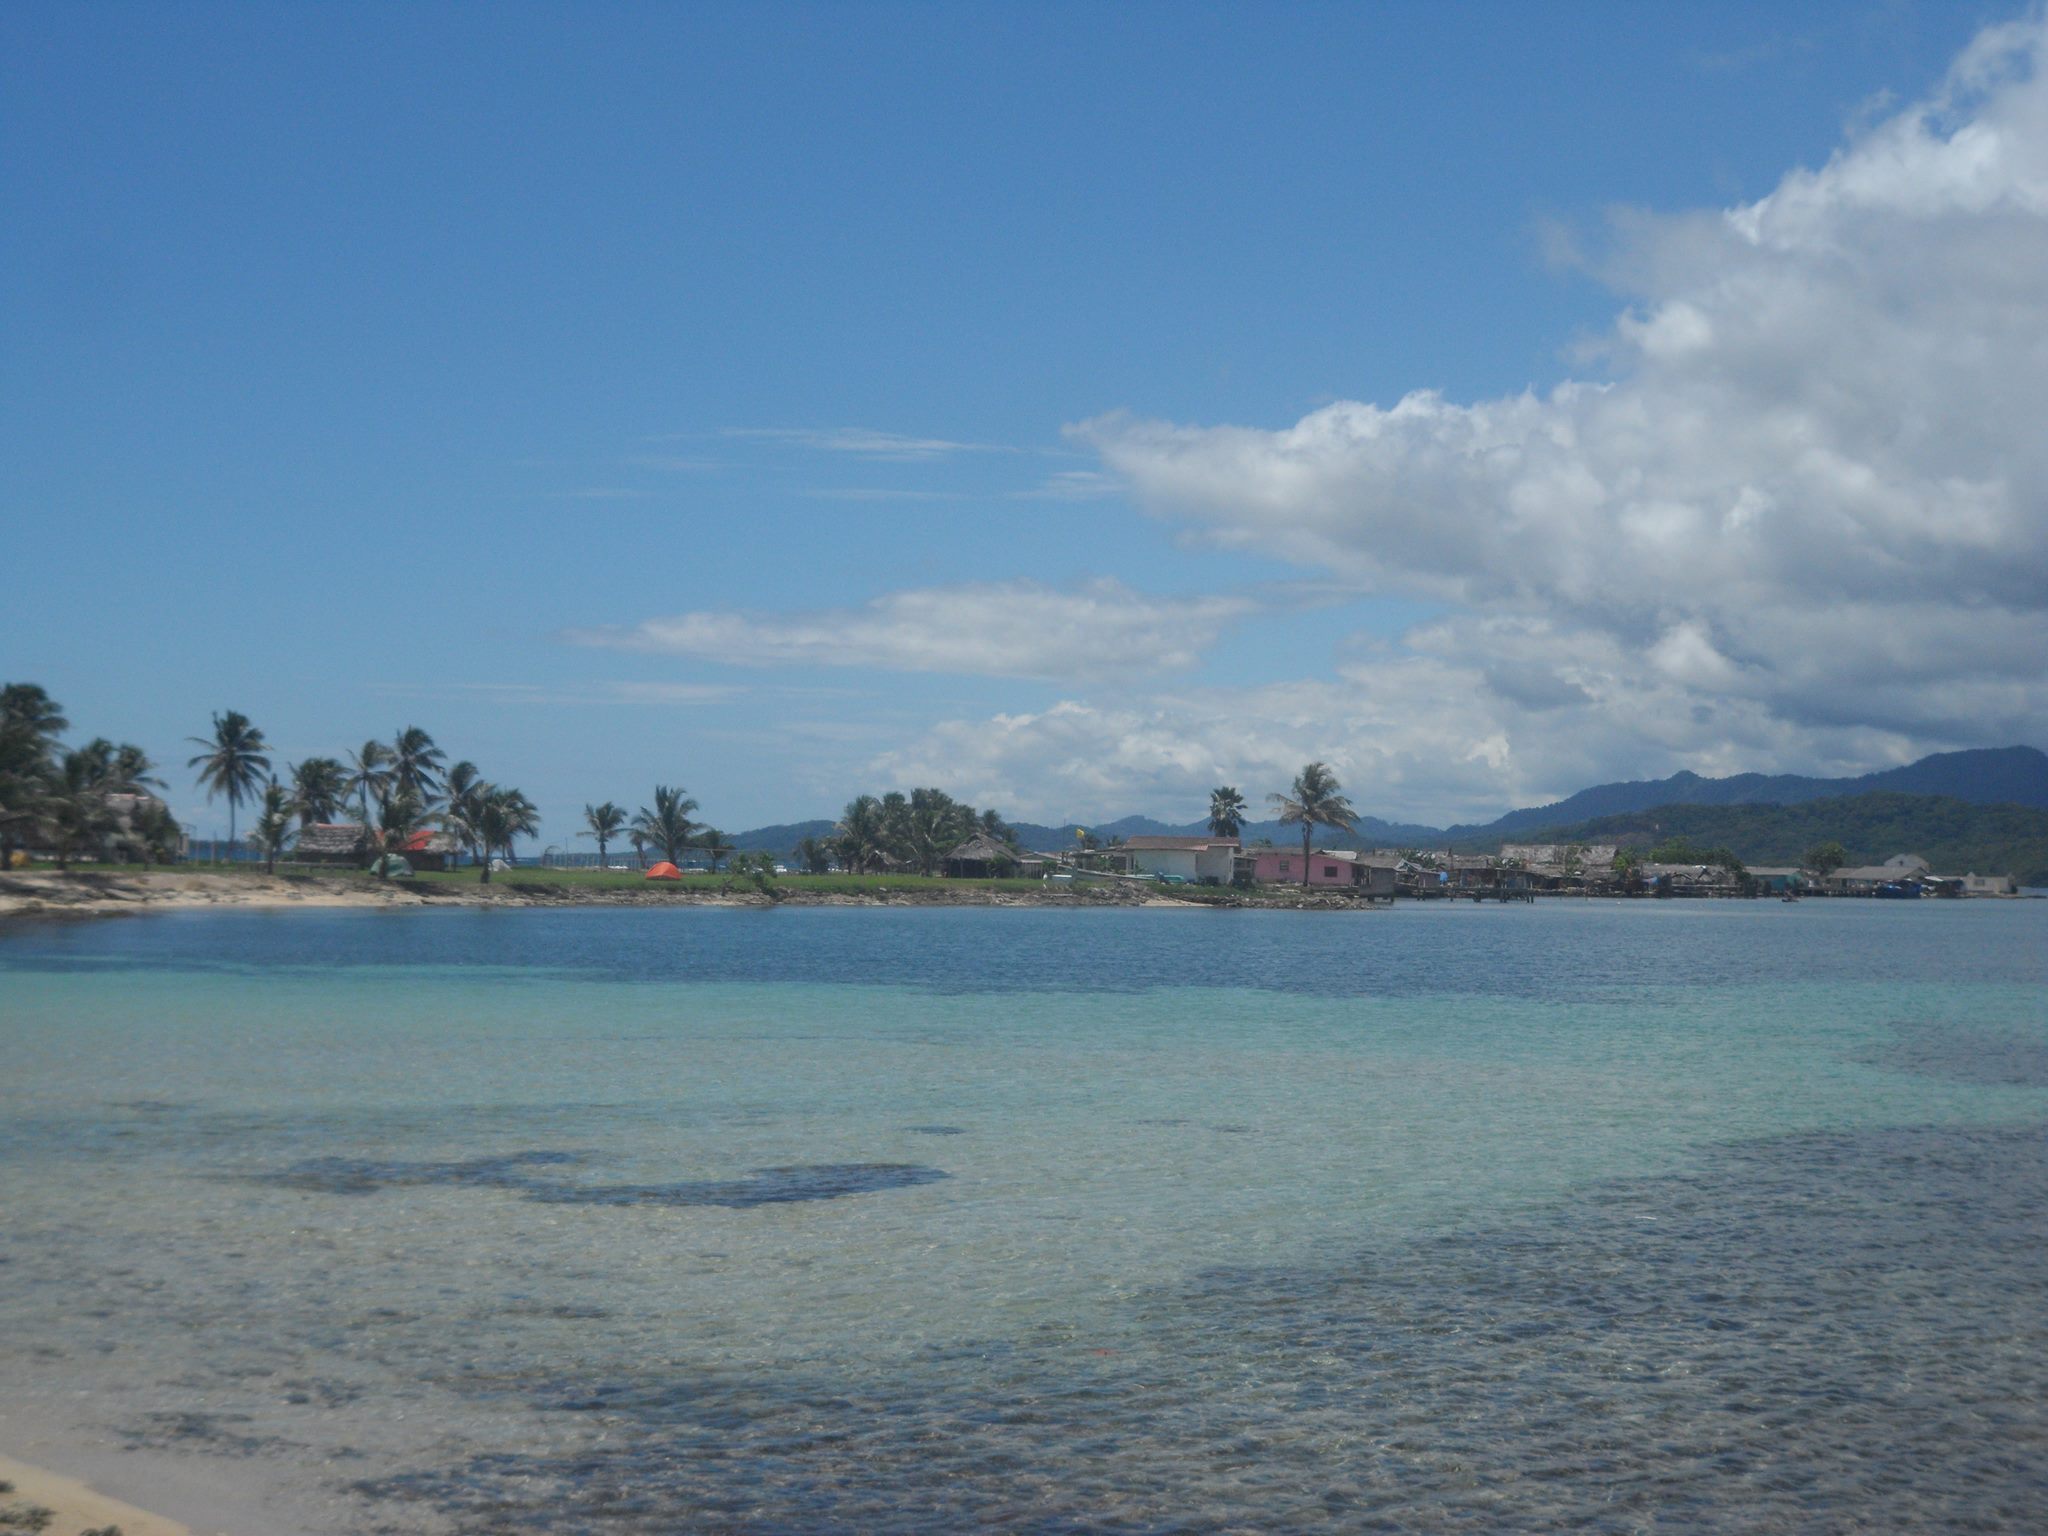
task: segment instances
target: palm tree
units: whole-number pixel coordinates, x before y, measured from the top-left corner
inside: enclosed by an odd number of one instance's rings
[[[173,862],[181,840],[180,828],[164,803],[152,799],[143,805],[131,820],[130,831],[140,847],[147,863]]]
[[[17,683],[0,686],[0,723],[21,727],[34,736],[53,741],[68,729],[69,723],[58,705],[40,685]]]
[[[67,751],[42,806],[42,820],[50,838],[59,869],[65,869],[71,856],[99,848],[116,825],[106,801],[99,756],[86,749]]]
[[[666,861],[678,865],[689,844],[694,825],[689,818],[698,807],[698,802],[688,797],[685,789],[658,785],[654,791],[654,809],[641,808],[632,825],[650,845],[660,848]]]
[[[206,789],[209,803],[217,793],[226,795],[230,808],[230,854],[235,843],[235,817],[240,802],[253,794],[271,768],[263,734],[236,710],[214,714],[212,738],[187,738],[206,750],[190,759],[187,766],[199,769],[198,783]]]
[[[379,741],[367,740],[358,751],[350,754],[346,767],[348,790],[358,795],[360,820],[366,827],[370,822],[369,807],[372,797],[382,798],[391,783],[389,750]]]
[[[291,822],[295,804],[292,794],[273,778],[266,787],[257,822],[252,831],[252,841],[264,852],[266,874],[274,874],[277,858],[292,834]]]
[[[970,808],[963,807],[937,788],[919,788],[912,791],[906,827],[908,853],[926,876],[934,875],[949,852],[973,832],[976,824]]]
[[[1268,795],[1282,824],[1301,824],[1303,841],[1303,885],[1309,884],[1309,858],[1314,827],[1319,824],[1345,830],[1350,830],[1357,814],[1340,791],[1341,785],[1329,768],[1321,762],[1311,762],[1295,777],[1289,795],[1274,794]]]
[[[863,794],[847,804],[836,829],[835,839],[842,868],[855,873],[869,872],[882,850],[881,804],[873,795]]]
[[[506,835],[506,806],[495,797],[488,785],[481,785],[474,796],[466,800],[460,808],[451,807],[443,813],[447,823],[466,844],[482,850],[477,860],[481,883],[488,883],[491,876],[490,850]]]
[[[619,835],[627,823],[626,811],[608,801],[596,806],[586,803],[585,812],[586,830],[576,835],[595,839],[598,845],[600,869],[606,867],[608,862],[608,842]]]
[[[709,870],[713,873],[718,872],[721,853],[729,854],[733,852],[728,843],[726,835],[720,830],[705,823],[700,827],[693,840],[695,845],[705,850]]]
[[[416,726],[408,726],[401,730],[394,739],[389,752],[390,778],[398,790],[411,793],[423,803],[432,799],[440,790],[440,770],[446,758],[425,730]]]
[[[800,840],[793,852],[798,862],[807,874],[822,875],[828,872],[830,857],[830,849],[827,843],[815,837],[808,836]]]
[[[0,717],[0,870],[10,866],[18,832],[27,830],[40,817],[55,777],[50,744],[25,725]]]
[[[448,769],[443,785],[444,801],[438,817],[442,826],[452,834],[475,856],[488,860],[488,850],[479,853],[479,844],[474,832],[475,814],[482,798],[491,788],[473,762],[461,760]]]
[[[907,862],[910,857],[910,837],[909,826],[910,804],[908,797],[899,791],[890,791],[882,796],[879,807],[880,843],[883,850],[893,857]]]
[[[1208,825],[1211,834],[1220,838],[1234,838],[1239,836],[1243,827],[1246,802],[1238,789],[1230,785],[1212,789]]]
[[[533,836],[539,833],[540,819],[538,810],[523,792],[513,787],[494,786],[490,792],[503,823],[503,831],[498,843],[503,850],[508,864],[516,864],[515,840],[520,835]]]
[[[292,780],[291,805],[302,826],[333,822],[338,815],[350,787],[349,771],[340,761],[328,757],[313,757],[289,768]]]
[[[992,839],[1014,849],[1019,846],[1017,833],[994,808],[981,811],[979,819],[980,830]]]
[[[140,747],[128,743],[116,744],[104,738],[96,738],[78,751],[90,760],[101,788],[108,793],[142,793],[146,786],[163,787],[163,781],[155,776],[155,764]]]

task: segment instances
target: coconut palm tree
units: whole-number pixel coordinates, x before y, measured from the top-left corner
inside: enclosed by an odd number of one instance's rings
[[[266,743],[260,730],[237,711],[214,714],[212,738],[187,738],[206,750],[190,759],[187,766],[199,769],[198,783],[206,789],[209,803],[218,793],[226,796],[230,809],[230,854],[235,843],[236,810],[243,799],[251,797],[270,770]]]
[[[723,831],[707,824],[702,824],[693,839],[694,845],[705,850],[709,870],[714,873],[718,872],[721,854],[729,855],[733,852]]]
[[[348,790],[358,796],[360,821],[367,827],[370,820],[369,806],[372,798],[382,798],[391,782],[389,749],[380,741],[368,740],[355,752],[350,754],[346,764]]]
[[[264,853],[266,874],[275,874],[276,859],[292,836],[292,821],[295,805],[293,794],[273,778],[265,788],[259,815],[252,831],[252,841]]]
[[[433,799],[441,787],[440,772],[446,757],[425,730],[416,726],[407,726],[398,733],[390,746],[388,759],[391,780],[399,791],[410,793],[424,804]]]
[[[0,870],[10,866],[19,834],[26,832],[39,818],[55,777],[49,742],[24,725],[0,717]]]
[[[152,864],[159,862],[169,863],[174,861],[181,841],[181,829],[164,803],[152,799],[144,804],[131,819],[130,832],[141,849],[146,862]]]
[[[416,792],[400,787],[394,783],[389,792],[378,802],[377,840],[384,854],[402,856],[411,838],[428,823],[428,813],[424,802]]]
[[[443,828],[455,836],[473,856],[488,859],[488,850],[480,851],[473,829],[476,811],[481,799],[491,789],[473,762],[461,760],[448,769],[443,786],[443,803],[438,818]]]
[[[86,748],[66,752],[41,806],[42,822],[56,856],[59,869],[67,868],[70,857],[100,849],[117,826],[107,801],[100,756]]]
[[[1309,860],[1313,830],[1319,824],[1349,831],[1357,815],[1347,799],[1339,793],[1341,785],[1329,768],[1321,762],[1310,762],[1296,777],[1288,795],[1272,794],[1268,796],[1283,824],[1298,824],[1302,827],[1303,847],[1303,885],[1309,884]]]
[[[659,848],[668,862],[679,864],[682,856],[689,845],[695,825],[689,815],[699,808],[696,800],[687,797],[685,789],[658,785],[655,790],[653,809],[642,807],[632,824],[649,845]]]
[[[47,798],[55,792],[58,781],[57,740],[69,725],[59,705],[38,684],[12,683],[0,687],[0,869],[10,865],[19,834],[33,827],[44,813]]]
[[[480,782],[460,802],[452,802],[440,813],[443,825],[473,851],[480,873],[480,881],[487,884],[491,875],[491,850],[505,834],[506,820],[505,807],[495,799],[490,785]]]
[[[623,831],[627,823],[627,812],[610,801],[594,806],[586,803],[585,812],[586,830],[576,835],[595,839],[598,846],[600,869],[608,865],[608,843]]]
[[[864,794],[847,803],[835,831],[835,842],[842,867],[851,872],[868,872],[874,867],[882,851],[882,835],[881,804],[874,795]]]
[[[116,744],[104,738],[96,738],[78,751],[90,760],[101,788],[108,793],[140,793],[149,787],[163,787],[163,781],[154,775],[156,766],[140,747],[128,743]]]
[[[504,830],[496,845],[502,848],[508,864],[516,864],[515,840],[520,835],[533,836],[539,833],[540,817],[537,808],[517,787],[493,786],[489,792],[498,809]]]
[[[333,822],[338,815],[351,785],[348,768],[338,760],[327,757],[314,757],[289,767],[292,784],[290,799],[293,812],[299,817],[302,826]]]
[[[19,726],[35,736],[52,742],[69,728],[69,722],[64,716],[61,708],[40,685],[21,683],[0,685],[0,724]]]
[[[937,788],[917,788],[911,792],[909,810],[905,826],[907,853],[927,877],[935,874],[949,852],[972,833],[976,826],[971,808],[964,807]]]
[[[1241,834],[1247,803],[1237,787],[1223,786],[1212,790],[1208,824],[1211,834],[1220,838],[1235,838]]]
[[[464,803],[467,809],[443,814],[456,818],[457,835],[483,851],[479,860],[480,882],[488,883],[491,877],[491,854],[501,847],[510,858],[517,835],[536,835],[539,825],[538,815],[530,801],[518,789],[482,784]]]
[[[797,860],[807,874],[822,875],[828,872],[831,854],[829,844],[815,837],[808,836],[800,840],[794,851]]]

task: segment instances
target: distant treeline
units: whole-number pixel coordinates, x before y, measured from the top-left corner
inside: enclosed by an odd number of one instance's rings
[[[1700,845],[1731,848],[1747,865],[1798,865],[1807,849],[1828,839],[1842,843],[1851,865],[1876,864],[1896,853],[1918,853],[1941,873],[2011,873],[2026,885],[2048,885],[2048,812],[2009,805],[1979,805],[1945,797],[1881,792],[1785,805],[1671,805],[1534,831],[1516,837],[1523,842],[1596,842],[1646,846],[1680,837]],[[1463,845],[1478,850],[1479,841]]]

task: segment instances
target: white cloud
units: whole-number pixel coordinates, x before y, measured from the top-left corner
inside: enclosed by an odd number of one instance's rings
[[[1075,429],[1146,509],[1223,546],[1274,553],[1345,580],[1450,601],[1466,618],[1413,637],[1405,654],[1467,669],[1437,679],[1448,689],[1477,683],[1502,714],[1501,786],[1548,780],[1555,731],[1605,737],[1614,711],[1650,710],[1645,735],[1697,768],[1746,749],[1730,768],[1824,762],[1850,741],[1884,761],[1922,749],[2048,737],[2048,431],[2048,71],[2048,24],[2037,18],[1982,33],[1931,99],[1870,125],[1819,169],[1795,171],[1763,200],[1719,213],[1624,219],[1608,271],[1627,303],[1597,353],[1604,376],[1465,405],[1419,390],[1389,407],[1342,401],[1279,431],[1104,417]],[[1459,654],[1480,622],[1511,625],[1513,652]],[[1433,706],[1459,715],[1471,701],[1448,695]]]
[[[1029,581],[935,587],[888,593],[859,608],[781,614],[699,610],[626,627],[573,632],[567,637],[579,643],[695,657],[744,666],[809,665],[1063,680],[1143,675],[1190,666],[1229,624],[1254,610],[1250,599],[1226,596],[1152,597],[1105,578],[1066,591]]]
[[[782,444],[812,451],[850,455],[865,459],[893,462],[925,461],[973,453],[1014,453],[1020,450],[1006,445],[921,437],[854,427],[831,428],[725,428],[720,435],[728,438],[747,439]]]
[[[457,698],[480,698],[508,704],[531,705],[644,705],[701,706],[727,702],[749,691],[738,685],[663,681],[620,681],[575,684],[461,683],[381,687],[375,691],[391,696],[420,699]]]
[[[1121,494],[1122,486],[1115,477],[1093,470],[1070,470],[1053,473],[1032,488],[1011,492],[1012,499],[1029,500],[1080,501],[1103,499]]]
[[[1851,725],[1822,729],[1788,723],[1751,698],[1705,696],[1655,671],[1610,637],[1559,633],[1536,620],[1500,619],[1433,625],[1331,677],[1248,688],[1210,688],[1100,700],[1067,699],[1043,711],[943,722],[867,764],[870,780],[895,784],[930,783],[1025,819],[1104,818],[1137,812],[1198,820],[1212,786],[1234,783],[1259,807],[1311,758],[1332,764],[1361,812],[1390,820],[1442,824],[1489,821],[1509,808],[1550,802],[1605,778],[1661,776],[1683,762],[1708,775],[1763,769],[1850,773],[1912,757],[1911,742],[1900,734]]]

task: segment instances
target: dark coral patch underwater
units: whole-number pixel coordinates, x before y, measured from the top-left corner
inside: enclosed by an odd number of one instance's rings
[[[532,1170],[586,1163],[588,1154],[560,1151],[532,1151],[451,1162],[409,1162],[339,1157],[311,1158],[284,1171],[254,1175],[259,1182],[316,1193],[366,1196],[393,1187],[448,1187],[504,1189],[541,1203],[610,1206],[718,1207],[734,1209],[823,1200],[929,1184],[951,1177],[944,1170],[904,1163],[840,1163],[783,1165],[752,1170],[744,1178],[636,1184],[579,1184],[536,1175]]]

